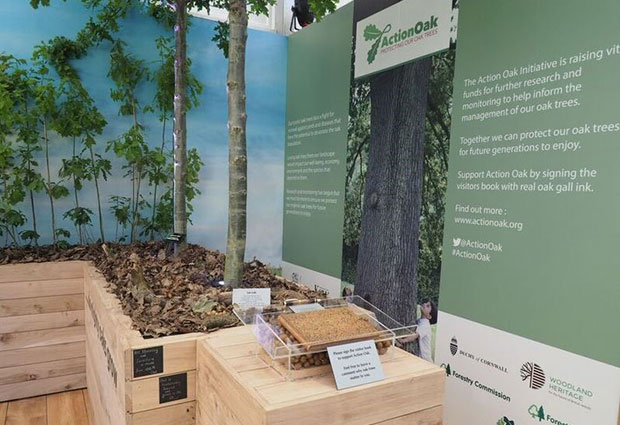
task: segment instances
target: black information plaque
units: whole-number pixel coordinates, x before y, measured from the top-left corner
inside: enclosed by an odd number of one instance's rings
[[[161,377],[159,379],[159,403],[161,404],[183,399],[187,399],[187,373]]]
[[[142,349],[133,350],[133,377],[136,378],[158,374],[164,372],[163,363],[163,346],[159,346],[155,347],[151,347]]]

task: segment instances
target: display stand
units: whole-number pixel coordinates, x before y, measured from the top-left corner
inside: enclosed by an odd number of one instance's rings
[[[394,347],[394,356],[383,364],[385,380],[366,385],[338,391],[332,375],[315,376],[292,381],[285,378],[258,355],[260,348],[250,326],[219,331],[198,343],[197,425],[268,425],[294,423],[299,425],[323,423],[333,425],[343,424],[352,425],[390,424],[437,425],[442,424],[442,411],[445,371],[441,368]]]

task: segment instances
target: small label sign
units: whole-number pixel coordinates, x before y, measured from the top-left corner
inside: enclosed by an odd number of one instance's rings
[[[327,348],[334,376],[338,390],[366,384],[382,380],[384,379],[384,374],[374,340],[365,341],[335,346]]]
[[[163,373],[163,346],[159,346],[155,347],[151,347],[142,349],[133,350],[133,377],[136,378]]]
[[[304,304],[292,305],[288,307],[295,313],[309,312],[310,311],[324,310],[323,306],[317,303],[313,303],[309,304]]]
[[[271,288],[241,288],[239,289],[233,289],[233,294],[232,303],[236,304],[245,309],[254,307],[257,308],[268,306],[271,304]]]
[[[159,380],[159,403],[161,404],[183,399],[187,399],[187,373],[182,373],[182,374],[160,377]]]

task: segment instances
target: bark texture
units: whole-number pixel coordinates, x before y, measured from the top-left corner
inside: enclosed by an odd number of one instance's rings
[[[187,32],[187,0],[176,0],[176,21],[174,30],[175,36],[175,60],[174,64],[175,74],[174,119],[174,130],[173,134],[174,142],[174,209],[173,232],[187,235],[187,219],[185,185],[187,173],[187,139],[186,116],[187,92],[187,62],[186,58],[187,44],[186,40]],[[178,247],[181,251],[187,246],[185,241]]]
[[[424,147],[424,128],[431,60],[427,58],[380,74],[371,78],[371,136],[368,168],[365,188],[361,238],[356,276],[355,292],[377,306],[398,321],[407,325],[415,323],[415,316],[417,301],[417,282],[421,205],[423,185]]]
[[[228,73],[227,82],[228,91],[229,137],[229,190],[227,246],[224,281],[234,287],[239,287],[242,281],[246,241],[247,174],[246,127],[247,116],[246,109],[245,64],[248,17],[246,0],[232,0],[230,4],[229,15],[230,33]]]

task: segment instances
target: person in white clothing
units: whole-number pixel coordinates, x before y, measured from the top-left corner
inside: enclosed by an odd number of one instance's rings
[[[433,362],[431,347],[431,338],[432,336],[431,325],[437,323],[437,308],[435,304],[432,300],[428,300],[420,306],[421,313],[422,317],[418,321],[418,326],[416,332],[419,339],[420,357],[430,362]]]
[[[436,304],[432,300],[428,300],[420,305],[421,317],[418,321],[416,332],[413,336],[398,340],[400,346],[405,343],[416,341],[414,340],[419,339],[420,357],[430,362],[433,362],[431,344],[432,333],[431,326],[432,325],[437,323],[437,318],[438,312]]]

